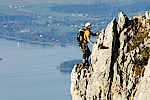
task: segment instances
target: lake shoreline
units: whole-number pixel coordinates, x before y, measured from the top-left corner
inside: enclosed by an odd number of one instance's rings
[[[30,43],[33,44],[47,45],[51,45],[62,46],[72,46],[73,45],[74,46],[78,44],[76,43],[61,43],[47,42],[35,41],[23,39],[9,36],[6,36],[0,35],[0,38],[8,39],[9,40],[13,40],[17,41]]]
[[[32,99],[39,100],[71,100],[70,87],[70,74],[69,72],[57,70],[56,67],[63,62],[72,59],[79,59],[80,57],[80,51],[78,47],[74,46],[68,46],[64,47],[60,46],[52,46],[35,44],[31,44],[24,42],[20,42],[20,44],[16,41],[0,38],[0,43],[1,43],[0,47],[1,51],[0,54],[0,58],[2,58],[2,60],[0,60],[0,74],[1,72],[0,80],[0,84],[1,88],[0,91],[1,93],[0,100],[16,100],[19,98],[21,98],[25,100],[34,100]],[[25,90],[26,94],[23,94]],[[15,94],[12,93],[15,91]]]

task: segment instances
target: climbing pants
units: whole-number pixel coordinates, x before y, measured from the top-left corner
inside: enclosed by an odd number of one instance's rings
[[[83,55],[83,59],[86,59],[86,56],[88,59],[91,54],[90,50],[87,44],[83,44],[82,46],[83,50],[82,49]]]

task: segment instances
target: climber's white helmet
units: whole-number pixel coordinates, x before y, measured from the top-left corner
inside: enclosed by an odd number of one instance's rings
[[[85,24],[85,28],[88,26],[92,25],[90,24],[92,23],[88,22]]]

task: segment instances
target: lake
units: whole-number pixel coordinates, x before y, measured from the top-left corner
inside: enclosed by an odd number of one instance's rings
[[[0,58],[2,58],[2,60],[0,60],[0,100],[71,100],[70,87],[70,73],[63,73],[56,69],[59,64],[65,61],[76,59],[80,59],[81,57],[81,52],[77,46],[68,46],[64,47],[58,46],[48,46],[35,44],[31,44],[9,40],[4,39],[0,38]]]

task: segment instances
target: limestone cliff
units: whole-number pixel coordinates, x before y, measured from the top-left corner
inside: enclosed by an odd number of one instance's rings
[[[91,59],[92,64],[89,69],[82,69],[81,72],[78,72],[80,65],[75,65],[72,71],[71,76],[71,88],[72,100],[148,100],[150,97],[150,61],[149,57],[150,53],[150,12],[147,11],[145,15],[139,15],[129,19],[128,17],[121,12],[118,15],[118,23],[115,18],[109,23],[105,30],[102,31],[102,32],[97,39],[97,44],[93,46],[92,52]],[[105,48],[101,49],[101,45],[102,45],[109,48],[105,49]]]

